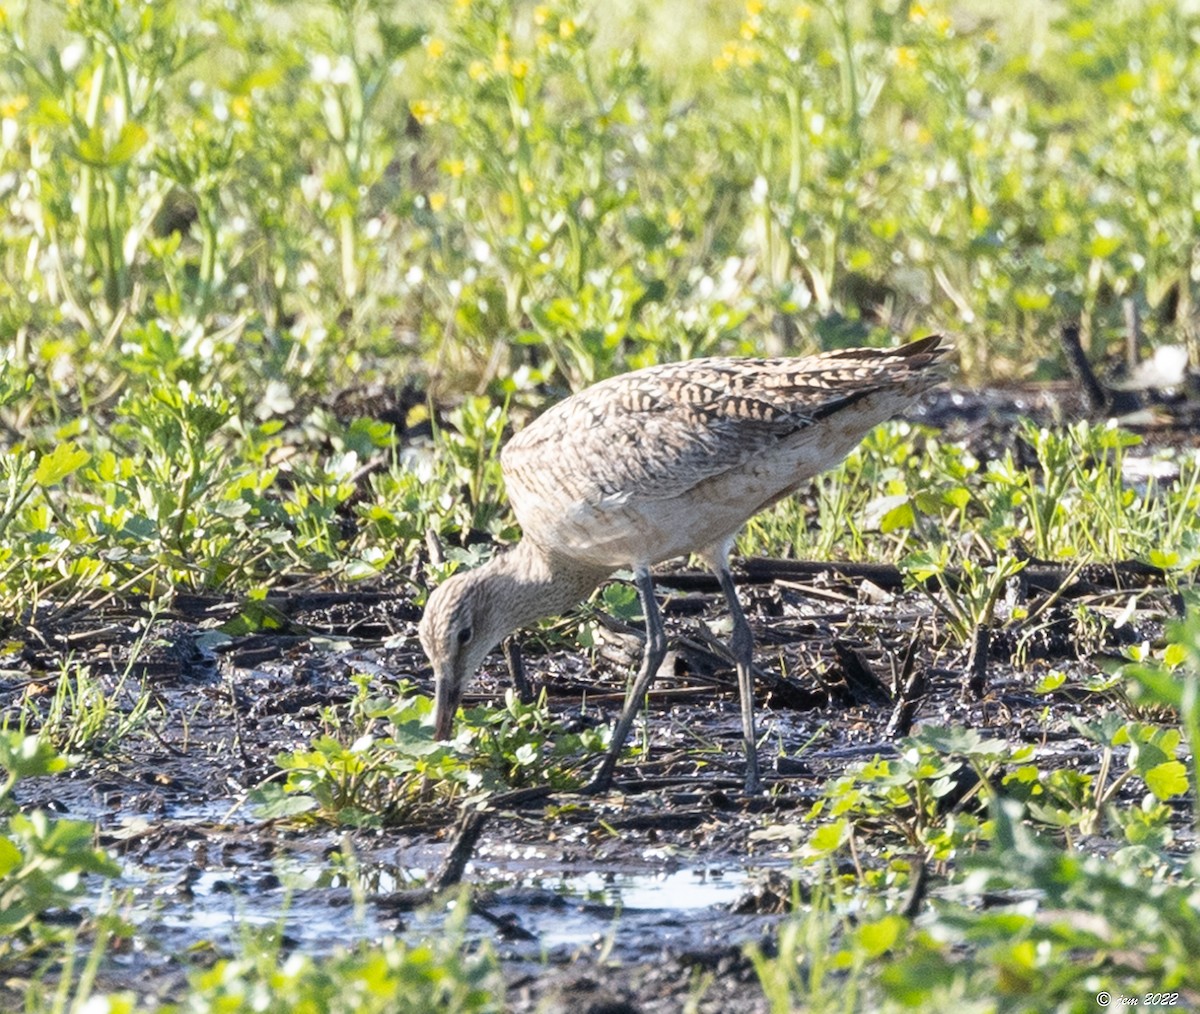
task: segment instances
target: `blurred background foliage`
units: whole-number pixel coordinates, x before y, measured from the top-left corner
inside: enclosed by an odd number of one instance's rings
[[[36,590],[93,581],[113,589],[260,582],[293,566],[369,574],[416,550],[424,526],[504,532],[504,519],[487,501],[499,483],[485,460],[507,422],[485,405],[525,412],[601,377],[654,362],[715,353],[780,355],[942,331],[955,335],[968,381],[1059,376],[1058,325],[1077,320],[1095,358],[1122,339],[1124,303],[1139,308],[1149,341],[1194,344],[1200,164],[1200,9],[1185,3],[987,2],[615,2],[460,0],[442,5],[366,0],[66,0],[0,6],[0,430],[4,444],[0,585]],[[395,436],[427,419],[430,405],[460,411],[442,460],[414,462]],[[373,490],[355,548],[339,526],[368,466]]]

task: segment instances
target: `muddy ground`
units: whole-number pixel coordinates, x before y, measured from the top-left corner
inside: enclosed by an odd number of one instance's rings
[[[758,644],[760,726],[769,792],[750,799],[741,794],[740,729],[734,675],[706,624],[724,616],[714,580],[701,573],[667,567],[659,583],[674,649],[674,677],[659,682],[648,719],[649,760],[620,767],[616,791],[599,798],[540,800],[493,816],[477,843],[465,879],[481,888],[469,931],[503,955],[510,1010],[675,1011],[699,995],[698,1009],[736,1014],[767,1009],[743,945],[756,940],[768,948],[778,919],[778,872],[791,869],[786,846],[751,838],[764,824],[792,822],[808,809],[827,779],[850,763],[892,751],[895,738],[916,723],[955,724],[1038,745],[1038,763],[1091,769],[1098,759],[1069,723],[1096,706],[1077,686],[1129,642],[1156,638],[1179,605],[1144,569],[1095,568],[1062,597],[1021,669],[1011,663],[1013,644],[994,637],[986,667],[971,668],[967,650],[948,649],[926,596],[901,591],[890,568],[807,566],[761,560],[743,562],[740,584]],[[236,945],[236,925],[284,926],[285,945],[320,952],[354,937],[437,928],[441,909],[412,911],[407,893],[444,860],[455,831],[447,824],[348,834],[258,822],[240,805],[246,791],[274,773],[277,753],[305,747],[321,728],[320,709],[351,699],[353,673],[368,673],[379,691],[408,679],[429,691],[430,676],[414,633],[419,614],[402,579],[389,589],[281,592],[270,601],[286,624],[276,632],[238,635],[214,649],[203,636],[238,614],[240,603],[184,597],[158,619],[133,672],[151,688],[160,710],[146,732],[55,780],[22,785],[21,803],[99,822],[102,844],[122,859],[135,933],[101,972],[101,986],[176,999],[185,985],[182,952],[227,953]],[[147,619],[134,605],[79,614],[26,632],[0,661],[0,706],[11,708],[27,695],[50,695],[64,659],[86,663],[109,684],[122,674]],[[1079,412],[1066,389],[935,395],[924,415],[984,458],[1013,444],[1018,413],[1055,421]],[[637,637],[616,633],[593,669],[580,651],[525,652],[526,668],[559,713],[615,716]],[[467,701],[496,700],[508,682],[498,654]],[[1067,672],[1068,684],[1047,699],[1031,689],[1049,667]],[[1165,429],[1149,432],[1146,454],[1159,442],[1191,442],[1191,434]],[[353,876],[329,861],[349,841],[358,862]],[[1054,586],[1053,568],[1024,590],[1034,600]],[[1116,623],[1132,588],[1144,589],[1135,612]],[[1080,606],[1094,622],[1079,627]]]

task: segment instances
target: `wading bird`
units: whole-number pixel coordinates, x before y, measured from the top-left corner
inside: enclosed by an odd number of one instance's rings
[[[941,378],[949,347],[936,335],[893,349],[853,348],[800,358],[706,358],[651,367],[602,381],[553,406],[506,443],[500,460],[510,502],[524,534],[518,545],[478,568],[449,578],[430,595],[420,626],[420,637],[435,674],[435,736],[447,739],[465,688],[489,652],[511,631],[571,609],[617,569],[632,568],[646,624],[646,643],[640,671],[629,690],[606,757],[589,789],[606,790],[634,717],[666,654],[666,636],[654,595],[651,565],[691,553],[699,555],[717,576],[733,621],[731,647],[738,674],[748,793],[759,789],[752,677],[753,637],[738,598],[728,560],[734,537],[748,519],[795,491],[802,482],[840,462],[870,429],[894,415]]]

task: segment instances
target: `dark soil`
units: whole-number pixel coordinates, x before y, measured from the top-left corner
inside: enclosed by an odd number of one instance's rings
[[[676,1011],[699,995],[698,1010],[736,1014],[767,1009],[743,945],[770,942],[782,907],[778,875],[791,869],[787,845],[751,837],[765,825],[798,821],[828,780],[851,763],[892,752],[896,739],[920,724],[959,725],[1038,746],[1038,764],[1092,770],[1098,758],[1069,722],[1097,707],[1079,683],[1128,643],[1157,639],[1179,605],[1147,568],[1106,567],[1080,577],[1025,642],[999,634],[987,644],[986,663],[973,665],[969,649],[951,647],[925,595],[902,592],[890,568],[746,561],[740,583],[758,645],[760,730],[766,730],[767,794],[749,799],[741,793],[740,728],[733,671],[704,622],[723,616],[715,582],[707,575],[668,567],[658,581],[672,637],[674,676],[657,685],[648,718],[649,759],[618,768],[618,786],[608,797],[540,799],[493,815],[476,845],[465,879],[480,887],[470,928],[504,956],[511,1010]],[[278,627],[221,640],[211,635],[244,604],[186,596],[154,619],[141,652],[137,643],[151,617],[135,606],[88,611],[29,628],[0,661],[0,707],[13,708],[23,697],[52,695],[64,661],[87,664],[111,688],[133,660],[129,688],[146,681],[159,708],[144,732],[53,780],[22,784],[21,803],[99,822],[101,843],[125,862],[136,935],[101,975],[101,986],[177,998],[184,983],[183,951],[208,940],[215,955],[234,947],[237,923],[284,926],[286,946],[321,952],[352,938],[437,927],[441,907],[412,911],[407,894],[441,863],[455,836],[452,823],[348,835],[358,866],[352,875],[330,859],[348,844],[344,833],[256,822],[239,806],[245,792],[276,772],[275,755],[307,746],[321,727],[320,710],[353,697],[352,674],[368,674],[379,691],[408,680],[429,692],[431,675],[418,645],[410,586],[399,580],[394,588],[277,595],[269,601]],[[615,715],[638,638],[618,631],[601,647],[594,669],[579,651],[525,649],[526,670],[560,714]],[[1012,446],[1018,413],[1053,421],[1078,411],[1066,390],[942,394],[923,417],[969,445],[981,460]],[[498,651],[466,703],[498,699],[509,683]],[[1056,587],[1053,567],[1014,590],[1034,604]],[[1047,697],[1032,690],[1049,667],[1069,674],[1065,687]],[[1159,443],[1189,442],[1193,434],[1163,429]],[[366,898],[365,914],[356,916],[351,877]],[[1133,589],[1138,607],[1117,624]]]

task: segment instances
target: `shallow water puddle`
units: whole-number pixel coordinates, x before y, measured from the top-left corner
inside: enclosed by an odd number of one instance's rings
[[[664,873],[633,873],[619,874],[592,872],[562,878],[553,888],[568,897],[592,898],[623,909],[677,911],[732,904],[742,892],[749,876],[746,870],[729,870],[706,868],[676,870]]]
[[[392,902],[422,881],[423,870],[365,862],[350,872],[333,864],[288,857],[256,862],[245,856],[234,860],[227,852],[222,869],[153,870],[131,865],[121,887],[131,893],[127,917],[151,938],[178,948],[209,942],[221,948],[236,945],[239,933],[282,929],[287,946],[318,953],[335,946],[390,933],[414,939],[441,931],[456,900],[409,910]],[[675,867],[669,870],[581,871],[531,869],[528,864],[488,865],[469,872],[476,904],[520,930],[511,935],[474,912],[467,922],[468,936],[499,941],[509,955],[532,960],[554,952],[596,948],[624,957],[643,956],[669,946],[711,946],[715,943],[738,943],[761,936],[763,918],[732,915],[730,910],[752,879],[752,872],[733,866]]]

